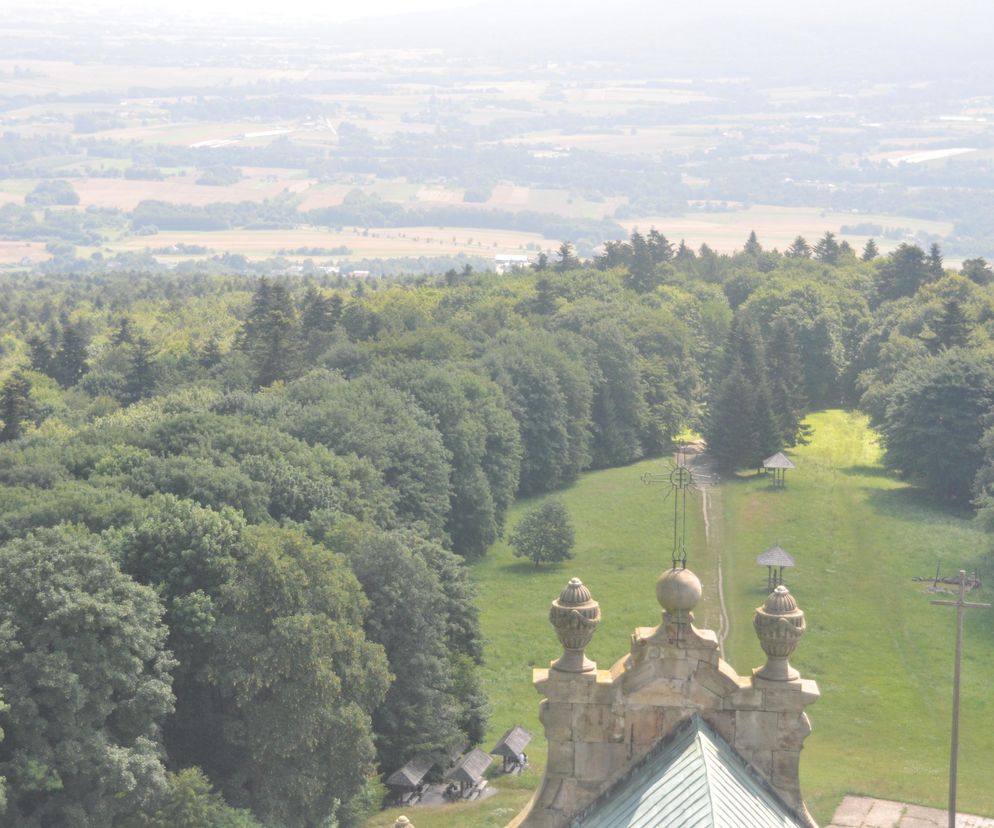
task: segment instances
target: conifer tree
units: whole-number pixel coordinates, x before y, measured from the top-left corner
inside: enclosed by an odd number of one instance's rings
[[[815,245],[813,249],[814,257],[818,261],[829,264],[835,264],[838,260],[840,249],[838,242],[836,241],[835,234],[830,231],[826,231],[824,235]]]
[[[757,235],[755,231],[751,231],[749,236],[744,246],[743,251],[746,255],[759,256],[762,252],[762,247],[758,240]]]
[[[938,243],[933,243],[930,247],[927,259],[927,267],[929,275],[933,279],[938,279],[945,275],[945,271],[943,265],[943,258],[940,247]]]
[[[661,283],[661,278],[654,264],[649,244],[640,233],[634,232],[631,237],[632,260],[625,278],[625,286],[640,293],[646,293],[652,290]]]
[[[866,243],[862,252],[861,257],[863,262],[871,261],[879,255],[879,249],[874,239],[870,238]]]
[[[538,315],[548,316],[556,312],[556,298],[550,281],[546,278],[539,278],[536,283],[536,293],[534,301],[531,306],[532,312]]]
[[[209,369],[220,363],[223,357],[220,345],[220,341],[217,334],[212,334],[201,350],[198,359],[198,364],[205,369]]]
[[[967,346],[970,327],[961,303],[956,298],[950,298],[944,302],[942,314],[932,323],[931,327],[934,334],[933,345],[933,351]]]
[[[88,342],[80,324],[74,324],[67,321],[62,328],[59,347],[55,352],[51,361],[50,375],[65,388],[75,385],[88,369],[87,358]]]
[[[52,348],[46,340],[35,333],[28,340],[30,366],[32,370],[49,375],[51,371],[51,365],[53,357],[53,352]]]
[[[120,322],[111,339],[112,344],[116,345],[127,344],[131,344],[134,340],[134,331],[132,321],[127,317],[123,317]]]
[[[674,262],[685,271],[688,267],[692,269],[696,261],[696,256],[693,250],[687,246],[684,239],[681,239],[676,253],[674,257]]]
[[[31,420],[34,415],[34,408],[30,397],[31,389],[30,381],[19,371],[14,371],[0,388],[0,419],[4,423],[0,433],[0,442],[13,441],[23,435],[25,424]]]
[[[803,236],[798,235],[792,243],[786,250],[785,255],[792,258],[801,258],[810,259],[812,254],[811,247]]]
[[[328,313],[329,320],[333,327],[338,325],[342,317],[344,302],[340,294],[336,292],[330,299]]]
[[[658,264],[670,262],[674,256],[674,251],[673,246],[662,233],[653,228],[648,233],[647,243],[650,255],[653,263]]]
[[[805,433],[801,423],[806,407],[804,387],[805,381],[801,355],[794,326],[787,320],[779,318],[772,323],[767,352],[767,365],[774,413],[783,439],[783,445],[788,447],[805,442]]]
[[[765,350],[757,325],[747,318],[737,317],[733,322],[726,348],[726,372],[711,401],[706,437],[710,452],[721,466],[731,469],[759,465],[763,459],[784,446],[784,439],[773,407],[771,387],[766,362]]]
[[[123,395],[123,402],[130,404],[154,395],[156,382],[154,365],[152,361],[154,354],[151,343],[146,337],[140,335],[131,348],[129,371],[126,376]]]
[[[296,310],[284,285],[271,283],[263,276],[253,298],[251,311],[243,326],[241,337],[241,347],[250,356],[256,372],[255,384],[259,387],[267,387],[277,381],[285,381],[294,377],[300,370],[300,327]]]
[[[568,241],[563,241],[557,251],[558,260],[554,268],[559,272],[563,272],[575,269],[580,267],[581,263],[578,257],[574,253],[572,244]]]

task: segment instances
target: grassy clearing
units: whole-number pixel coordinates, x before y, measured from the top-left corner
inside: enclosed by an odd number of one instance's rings
[[[802,784],[808,804],[819,821],[826,824],[845,793],[860,793],[942,807],[946,796],[954,613],[933,605],[913,576],[933,574],[938,561],[946,573],[970,566],[984,555],[988,539],[971,524],[970,516],[939,509],[881,469],[877,442],[861,416],[833,410],[812,415],[813,443],[791,453],[799,468],[788,475],[787,490],[772,491],[766,478],[748,475],[726,479],[713,496],[714,532],[720,544],[731,630],[726,645],[727,658],[742,675],[765,661],[751,625],[753,609],[765,598],[765,570],[755,564],[755,556],[777,542],[794,555],[798,564],[786,579],[808,617],[808,631],[793,660],[805,676],[817,679],[823,696],[809,711],[814,727],[802,760]],[[505,542],[498,543],[474,569],[488,650],[484,677],[494,706],[487,747],[508,727],[518,722],[539,735],[528,751],[532,766],[524,776],[495,780],[501,791],[492,800],[457,808],[407,809],[418,828],[503,825],[526,801],[540,780],[547,753],[537,716],[539,697],[530,684],[531,669],[557,658],[559,647],[547,619],[548,603],[574,573],[581,577],[602,605],[603,621],[588,651],[603,669],[628,652],[631,629],[657,623],[659,611],[652,585],[668,561],[673,512],[661,489],[641,485],[642,472],[662,469],[666,461],[655,460],[586,475],[560,495],[570,508],[577,530],[576,558],[564,564],[538,569],[513,557]],[[963,811],[994,815],[994,791],[988,783],[994,752],[988,724],[994,711],[989,689],[994,678],[994,614],[973,611],[968,619],[964,666],[959,799]],[[715,560],[704,552],[699,499],[689,504],[691,565],[706,590],[697,614],[698,625],[717,629]],[[369,822],[369,828],[393,825],[396,808]],[[539,502],[535,499],[516,504],[510,524]],[[989,587],[977,600],[991,600]]]
[[[510,726],[520,723],[538,736],[528,748],[530,768],[521,776],[495,778],[501,791],[490,800],[457,808],[390,809],[368,823],[368,828],[391,826],[398,813],[406,812],[419,828],[446,828],[458,826],[503,826],[522,808],[538,785],[546,762],[546,747],[538,717],[539,695],[531,685],[532,667],[546,666],[562,652],[548,619],[548,606],[573,574],[582,578],[602,607],[602,622],[587,652],[603,670],[628,652],[632,628],[658,623],[660,611],[655,599],[654,582],[663,568],[668,567],[672,534],[672,506],[663,500],[664,489],[644,486],[639,479],[646,470],[662,471],[664,461],[654,460],[585,475],[567,490],[556,494],[568,504],[575,526],[577,540],[574,560],[535,568],[532,563],[515,558],[505,541],[498,542],[472,570],[480,591],[478,603],[487,646],[483,679],[494,705],[485,750]],[[709,625],[717,625],[712,570],[703,560],[696,568],[706,586],[700,617]],[[699,499],[688,505],[694,546],[699,549]],[[511,527],[543,498],[516,503],[510,518]]]
[[[799,470],[788,474],[786,491],[772,491],[765,479],[753,476],[727,481],[722,486],[727,597],[732,624],[727,653],[740,672],[762,658],[749,618],[765,593],[765,570],[755,564],[755,555],[777,542],[794,555],[798,564],[787,580],[808,618],[809,629],[794,658],[802,673],[818,680],[823,698],[809,711],[814,728],[802,761],[802,783],[810,809],[825,823],[844,793],[860,793],[942,807],[946,799],[954,612],[929,604],[929,597],[911,577],[933,575],[938,562],[947,575],[972,566],[983,554],[989,541],[971,525],[970,516],[938,508],[878,466],[880,450],[861,416],[835,411],[813,415],[814,441],[793,453]],[[968,620],[964,663],[959,808],[970,813],[994,814],[994,791],[989,784],[994,751],[988,724],[994,709],[989,690],[994,674],[994,618],[975,610]]]

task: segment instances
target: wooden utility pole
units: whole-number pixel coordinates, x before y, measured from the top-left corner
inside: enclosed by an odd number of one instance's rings
[[[988,603],[974,603],[965,601],[966,581],[966,572],[960,569],[959,578],[959,595],[957,601],[932,600],[932,604],[957,607],[957,627],[953,687],[952,730],[951,742],[948,828],[956,828],[956,800],[960,685],[964,608],[988,608],[992,605]]]

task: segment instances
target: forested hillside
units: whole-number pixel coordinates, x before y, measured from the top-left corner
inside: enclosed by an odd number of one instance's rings
[[[805,439],[800,417],[810,408],[860,404],[883,431],[890,465],[940,497],[994,515],[994,432],[982,432],[994,400],[994,273],[976,258],[957,273],[944,269],[940,252],[904,245],[885,258],[839,245],[831,234],[810,245],[800,237],[786,254],[766,250],[754,235],[734,257],[676,246],[656,231],[614,243],[585,264],[564,244],[557,259],[509,276],[455,272],[411,281],[277,280],[108,273],[70,277],[5,276],[0,294],[0,672],[4,704],[0,773],[6,780],[5,825],[353,826],[380,798],[377,778],[420,752],[440,757],[483,736],[489,704],[477,673],[484,649],[465,560],[487,554],[515,497],[563,488],[585,469],[622,465],[669,451],[674,434],[687,426],[702,430],[722,466],[739,469]]]

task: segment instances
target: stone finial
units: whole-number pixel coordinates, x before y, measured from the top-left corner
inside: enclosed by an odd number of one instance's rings
[[[594,601],[589,590],[579,579],[574,577],[563,589],[558,599],[552,601],[549,616],[550,620],[564,649],[563,655],[552,665],[552,669],[563,672],[581,673],[596,670],[596,664],[585,657],[584,650],[589,643],[600,621],[601,615],[598,602]]]
[[[788,659],[795,649],[806,628],[804,613],[789,592],[786,586],[779,585],[768,597],[764,604],[756,609],[754,619],[754,626],[762,648],[768,657],[767,663],[754,673],[757,677],[775,681],[789,681],[799,678],[799,672],[790,666]]]
[[[693,620],[692,611],[696,606],[702,595],[701,583],[695,574],[686,568],[675,568],[664,571],[658,578],[656,584],[656,597],[665,612],[665,621],[686,624]]]
[[[414,828],[413,824],[405,815],[400,815],[395,822],[393,828]]]

